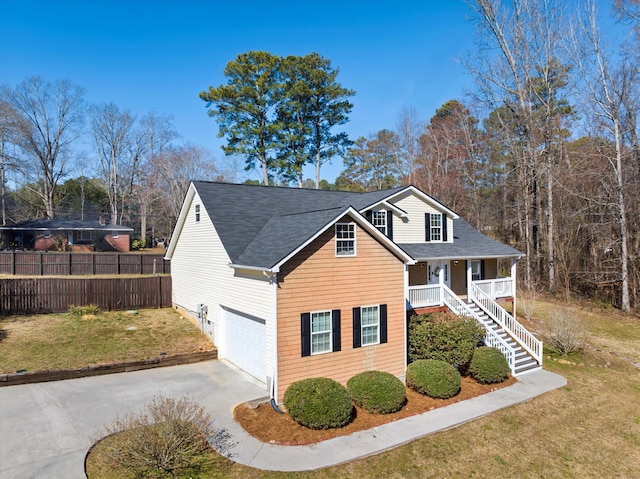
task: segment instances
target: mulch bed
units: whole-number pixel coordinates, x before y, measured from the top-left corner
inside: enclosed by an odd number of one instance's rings
[[[234,410],[235,420],[250,434],[263,442],[281,445],[299,445],[310,444],[359,431],[369,429],[373,427],[468,399],[514,384],[517,379],[511,378],[501,384],[483,385],[468,377],[462,377],[460,394],[445,400],[432,398],[407,388],[407,401],[401,410],[395,413],[383,415],[370,413],[356,406],[356,412],[354,420],[343,428],[323,430],[312,430],[298,424],[287,414],[280,414],[273,409],[270,404],[261,404],[253,408],[246,403],[239,404]]]

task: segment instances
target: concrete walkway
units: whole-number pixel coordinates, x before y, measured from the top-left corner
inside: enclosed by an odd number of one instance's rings
[[[235,404],[265,396],[263,388],[223,362],[210,361],[204,363],[72,380],[0,388],[0,477],[8,479],[37,478],[84,478],[83,466],[84,456],[103,425],[128,412],[136,412],[155,395],[178,396],[188,395],[207,409],[216,420],[217,426],[226,428],[232,437],[232,459],[247,466],[266,470],[289,471],[317,469],[342,463],[381,452],[436,432],[447,429],[566,385],[566,379],[545,370],[523,375],[517,384],[488,394],[368,430],[306,446],[281,446],[265,444],[250,436],[233,420],[232,411]]]

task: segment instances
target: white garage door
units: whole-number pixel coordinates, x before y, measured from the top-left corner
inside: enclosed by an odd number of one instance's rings
[[[224,337],[219,355],[261,381],[266,383],[266,327],[263,319],[225,308],[224,313],[223,333]]]

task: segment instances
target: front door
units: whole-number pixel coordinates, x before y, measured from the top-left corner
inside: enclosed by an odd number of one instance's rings
[[[439,277],[441,270],[444,277],[444,283],[450,288],[450,282],[449,261],[427,261],[427,276],[428,284],[432,285],[439,284]]]

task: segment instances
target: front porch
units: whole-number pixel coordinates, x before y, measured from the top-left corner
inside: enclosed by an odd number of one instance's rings
[[[443,289],[439,283],[435,284],[409,286],[408,291],[407,310],[415,310],[423,308],[435,308],[444,306],[443,297]],[[500,278],[489,280],[472,281],[471,284],[481,290],[493,300],[515,300],[515,281],[510,278]],[[461,299],[469,299],[469,294],[457,294]]]
[[[513,302],[515,312],[516,270],[516,258],[511,258],[511,264],[502,268],[503,274],[505,269],[509,268],[509,276],[501,276],[497,258],[486,258],[484,259],[427,259],[419,262],[409,267],[409,282],[407,298],[407,310],[412,310],[444,306],[441,286],[445,286],[459,297],[466,299],[470,297],[474,289],[478,288],[485,294],[493,300],[502,300],[507,299]]]
[[[511,263],[511,277],[497,277],[497,260],[492,264],[483,260],[426,261],[413,266],[413,273],[409,269],[409,283],[406,302],[407,315],[442,310],[450,310],[456,315],[474,318],[484,327],[486,332],[484,343],[501,351],[507,360],[513,375],[540,369],[542,364],[542,343],[516,320],[515,315],[516,288],[515,281],[516,275],[515,258]],[[496,302],[499,300],[507,300],[513,303],[512,313],[508,312]],[[415,284],[423,270],[426,284]]]

